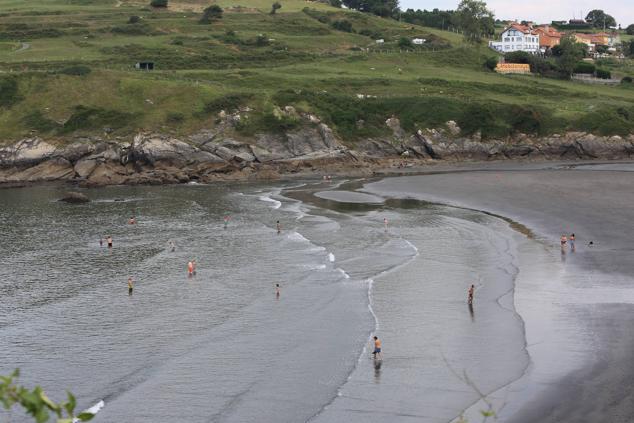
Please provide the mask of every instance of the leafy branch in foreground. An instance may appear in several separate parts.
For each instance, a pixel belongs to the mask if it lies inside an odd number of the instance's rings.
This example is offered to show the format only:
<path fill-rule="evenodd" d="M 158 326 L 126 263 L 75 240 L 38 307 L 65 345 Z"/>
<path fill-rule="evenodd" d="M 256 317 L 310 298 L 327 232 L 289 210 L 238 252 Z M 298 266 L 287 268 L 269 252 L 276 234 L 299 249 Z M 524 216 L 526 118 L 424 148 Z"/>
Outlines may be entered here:
<path fill-rule="evenodd" d="M 74 414 L 76 405 L 76 400 L 72 393 L 67 392 L 68 397 L 67 401 L 57 403 L 51 400 L 44 392 L 40 386 L 36 386 L 32 391 L 24 387 L 17 384 L 16 381 L 19 376 L 19 369 L 16 369 L 10 376 L 0 376 L 0 401 L 6 410 L 10 410 L 15 404 L 19 404 L 25 409 L 26 413 L 32 416 L 37 423 L 43 423 L 48 421 L 51 413 L 57 416 L 57 423 L 70 423 L 88 421 L 94 417 L 94 414 L 90 412 L 82 412 L 77 415 Z"/>

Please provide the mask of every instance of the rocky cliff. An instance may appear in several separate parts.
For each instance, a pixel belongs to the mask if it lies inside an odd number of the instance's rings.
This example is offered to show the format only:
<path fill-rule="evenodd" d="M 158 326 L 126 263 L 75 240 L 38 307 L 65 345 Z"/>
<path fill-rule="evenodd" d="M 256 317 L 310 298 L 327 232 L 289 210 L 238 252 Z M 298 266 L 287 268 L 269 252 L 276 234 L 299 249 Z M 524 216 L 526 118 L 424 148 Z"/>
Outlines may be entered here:
<path fill-rule="evenodd" d="M 621 159 L 634 157 L 634 134 L 627 137 L 602 137 L 584 133 L 569 133 L 544 137 L 535 137 L 519 134 L 507 139 L 493 140 L 481 140 L 479 136 L 463 137 L 455 122 L 448 122 L 443 129 L 422 129 L 413 134 L 407 134 L 401 127 L 397 118 L 389 118 L 385 124 L 393 132 L 391 136 L 364 140 L 352 144 L 345 144 L 335 136 L 331 129 L 314 116 L 307 116 L 302 128 L 280 134 L 258 134 L 246 140 L 236 138 L 230 119 L 226 117 L 215 129 L 203 131 L 183 139 L 152 133 L 142 133 L 127 141 L 92 138 L 75 140 L 62 146 L 36 137 L 24 139 L 0 149 L 0 183 L 20 183 L 46 181 L 70 181 L 86 186 L 181 183 L 191 181 L 210 182 L 223 180 L 275 179 L 283 175 L 298 173 L 352 173 L 371 174 L 376 167 L 418 164 L 447 160 L 460 161 L 464 160 L 535 159 Z"/>

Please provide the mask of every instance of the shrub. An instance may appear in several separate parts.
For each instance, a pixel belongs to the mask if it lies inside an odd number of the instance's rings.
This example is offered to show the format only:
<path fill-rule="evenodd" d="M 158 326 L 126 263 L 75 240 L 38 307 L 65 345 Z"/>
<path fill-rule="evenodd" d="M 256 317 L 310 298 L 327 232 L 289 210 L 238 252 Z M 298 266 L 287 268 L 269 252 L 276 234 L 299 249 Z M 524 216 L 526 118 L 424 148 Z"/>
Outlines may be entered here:
<path fill-rule="evenodd" d="M 604 108 L 604 109 L 594 111 L 586 114 L 579 118 L 574 124 L 576 128 L 587 132 L 596 133 L 602 135 L 627 135 L 634 131 L 634 123 L 631 119 L 632 114 L 623 109 Z"/>
<path fill-rule="evenodd" d="M 383 33 L 382 35 L 379 31 L 368 29 L 363 29 L 358 32 L 360 35 L 367 36 L 373 39 L 380 39 L 384 38 Z"/>
<path fill-rule="evenodd" d="M 168 6 L 168 0 L 151 0 L 150 5 L 151 6 L 155 8 L 167 8 Z"/>
<path fill-rule="evenodd" d="M 332 6 L 337 8 L 341 8 L 342 6 L 342 0 L 329 0 L 329 4 Z"/>
<path fill-rule="evenodd" d="M 597 69 L 596 72 L 596 77 L 602 79 L 611 79 L 611 72 L 607 70 L 603 69 Z"/>
<path fill-rule="evenodd" d="M 39 132 L 50 132 L 54 130 L 59 129 L 60 125 L 56 122 L 44 116 L 42 112 L 38 110 L 36 110 L 26 115 L 22 120 L 22 124 L 31 130 L 35 130 Z"/>
<path fill-rule="evenodd" d="M 259 47 L 261 47 L 269 45 L 270 43 L 268 36 L 264 34 L 260 34 L 256 37 L 255 41 L 255 45 Z"/>
<path fill-rule="evenodd" d="M 75 107 L 73 113 L 60 129 L 60 133 L 67 133 L 85 129 L 89 130 L 107 126 L 114 128 L 121 128 L 128 124 L 132 117 L 130 114 L 118 111 L 79 105 Z"/>
<path fill-rule="evenodd" d="M 151 27 L 145 24 L 139 24 L 131 25 L 121 25 L 112 27 L 110 31 L 113 33 L 120 34 L 128 35 L 139 36 L 151 35 L 153 31 Z"/>
<path fill-rule="evenodd" d="M 621 83 L 624 84 L 632 84 L 633 80 L 633 78 L 629 76 L 626 76 L 622 78 Z"/>
<path fill-rule="evenodd" d="M 70 75 L 75 76 L 82 76 L 90 74 L 92 70 L 91 69 L 90 67 L 82 65 L 76 65 L 74 66 L 70 66 L 57 71 L 58 74 Z"/>
<path fill-rule="evenodd" d="M 135 24 L 140 22 L 141 20 L 142 19 L 138 16 L 134 15 L 129 17 L 128 24 Z"/>
<path fill-rule="evenodd" d="M 585 62 L 581 61 L 583 62 L 580 62 L 575 66 L 574 73 L 583 74 L 594 74 L 596 69 L 596 67 L 593 63 Z"/>
<path fill-rule="evenodd" d="M 498 64 L 498 58 L 496 57 L 489 57 L 485 60 L 484 65 L 485 67 L 490 70 L 493 71 L 495 70 Z"/>
<path fill-rule="evenodd" d="M 168 112 L 166 116 L 166 122 L 170 124 L 181 124 L 185 119 L 185 115 L 179 112 Z"/>
<path fill-rule="evenodd" d="M 272 4 L 272 5 L 270 13 L 271 15 L 275 15 L 277 10 L 281 8 L 283 6 L 278 2 L 277 1 Z"/>
<path fill-rule="evenodd" d="M 214 5 L 208 7 L 203 11 L 203 15 L 199 22 L 203 24 L 208 24 L 215 20 L 221 19 L 223 15 L 223 10 L 219 5 L 214 4 Z"/>
<path fill-rule="evenodd" d="M 634 35 L 634 24 L 630 24 L 626 29 L 626 33 L 629 35 Z"/>
<path fill-rule="evenodd" d="M 353 32 L 353 28 L 351 22 L 345 19 L 341 19 L 343 20 L 338 20 L 333 22 L 331 25 L 334 29 L 344 32 L 348 32 L 349 33 Z"/>
<path fill-rule="evenodd" d="M 212 114 L 217 113 L 223 110 L 230 113 L 239 109 L 240 105 L 241 106 L 251 99 L 253 96 L 252 94 L 240 93 L 236 93 L 232 94 L 228 94 L 218 98 L 206 103 L 204 107 L 204 112 L 208 114 Z"/>
<path fill-rule="evenodd" d="M 0 107 L 4 107 L 9 108 L 21 100 L 21 98 L 19 95 L 19 88 L 17 79 L 13 77 L 0 77 Z"/>
<path fill-rule="evenodd" d="M 413 45 L 410 39 L 406 37 L 401 37 L 398 42 L 398 44 L 399 48 L 408 49 L 413 48 Z"/>

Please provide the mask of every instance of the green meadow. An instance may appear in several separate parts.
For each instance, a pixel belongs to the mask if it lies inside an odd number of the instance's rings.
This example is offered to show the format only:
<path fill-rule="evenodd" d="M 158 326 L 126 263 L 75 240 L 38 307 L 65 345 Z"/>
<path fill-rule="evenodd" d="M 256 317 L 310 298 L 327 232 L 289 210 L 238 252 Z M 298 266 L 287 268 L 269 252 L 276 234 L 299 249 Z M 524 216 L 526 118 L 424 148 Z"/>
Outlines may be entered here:
<path fill-rule="evenodd" d="M 124 138 L 142 129 L 182 135 L 214 125 L 219 110 L 233 111 L 247 106 L 252 109 L 237 131 L 246 136 L 262 131 L 286 130 L 300 124 L 294 119 L 279 116 L 278 109 L 292 104 L 297 110 L 318 114 L 347 142 L 386 133 L 384 121 L 392 115 L 398 116 L 407 130 L 441 126 L 448 120 L 455 120 L 468 132 L 480 131 L 486 136 L 505 136 L 515 131 L 544 134 L 568 130 L 584 130 L 598 133 L 624 135 L 634 131 L 634 87 L 630 84 L 598 86 L 532 76 L 500 76 L 482 66 L 486 58 L 496 55 L 485 46 L 466 45 L 459 34 L 417 26 L 337 8 L 321 2 L 281 0 L 282 8 L 270 15 L 272 0 L 221 0 L 217 2 L 224 10 L 223 17 L 209 24 L 199 24 L 203 9 L 212 2 L 196 0 L 171 1 L 168 9 L 152 9 L 147 2 L 118 0 L 0 0 L 0 144 L 34 134 L 63 142 L 84 134 Z M 615 77 L 634 76 L 632 61 L 606 63 Z M 405 49 L 399 46 L 399 39 L 426 38 L 426 44 Z M 138 71 L 133 66 L 140 61 L 153 61 L 154 71 Z M 341 31 L 341 21 L 350 22 L 352 32 Z M 129 23 L 131 15 L 140 17 L 138 23 Z"/>

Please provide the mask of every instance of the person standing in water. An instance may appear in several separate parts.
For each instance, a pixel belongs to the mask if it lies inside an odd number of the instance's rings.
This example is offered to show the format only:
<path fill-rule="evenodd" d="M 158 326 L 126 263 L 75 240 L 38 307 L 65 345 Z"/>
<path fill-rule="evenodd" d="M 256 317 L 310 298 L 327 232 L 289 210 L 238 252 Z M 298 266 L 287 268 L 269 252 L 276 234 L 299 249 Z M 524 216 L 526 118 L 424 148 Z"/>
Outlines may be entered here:
<path fill-rule="evenodd" d="M 278 282 L 276 285 L 276 298 L 279 298 L 280 296 L 280 285 Z"/>
<path fill-rule="evenodd" d="M 108 235 L 106 238 L 106 240 L 108 248 L 112 248 L 113 246 L 113 241 L 112 236 Z"/>
<path fill-rule="evenodd" d="M 169 243 L 169 245 L 172 253 L 173 252 L 175 251 L 175 246 L 174 242 L 170 240 Z"/>
<path fill-rule="evenodd" d="M 388 229 L 388 222 L 387 218 L 385 218 L 383 219 L 385 231 L 389 230 Z"/>
<path fill-rule="evenodd" d="M 195 277 L 196 273 L 196 261 L 194 258 L 192 261 L 193 269 L 193 273 L 192 273 Z"/>
<path fill-rule="evenodd" d="M 188 273 L 188 277 L 192 278 L 194 270 L 194 265 L 192 261 L 189 261 L 187 265 Z"/>
<path fill-rule="evenodd" d="M 279 235 L 281 232 L 281 225 L 279 219 L 276 224 L 277 232 Z"/>
<path fill-rule="evenodd" d="M 100 237 L 99 242 L 100 247 L 104 246 L 103 245 L 103 238 Z"/>
<path fill-rule="evenodd" d="M 375 359 L 379 358 L 382 359 L 381 344 L 381 342 L 376 335 L 372 338 L 374 339 L 374 350 L 372 354 L 374 358 Z"/>
<path fill-rule="evenodd" d="M 131 295 L 132 295 L 133 291 L 133 279 L 134 278 L 130 277 L 128 279 L 128 294 Z"/>
<path fill-rule="evenodd" d="M 560 241 L 562 251 L 565 247 L 567 242 L 567 237 L 565 234 L 561 236 Z"/>
<path fill-rule="evenodd" d="M 569 240 L 571 251 L 575 252 L 575 234 L 573 233 L 569 235 Z"/>
<path fill-rule="evenodd" d="M 136 224 L 136 218 L 133 216 L 131 216 L 128 223 L 131 225 Z"/>
<path fill-rule="evenodd" d="M 230 216 L 225 216 L 224 219 L 224 229 L 228 229 L 227 228 L 230 218 Z"/>
<path fill-rule="evenodd" d="M 471 305 L 473 304 L 474 289 L 474 285 L 472 284 L 468 290 L 468 304 Z"/>

